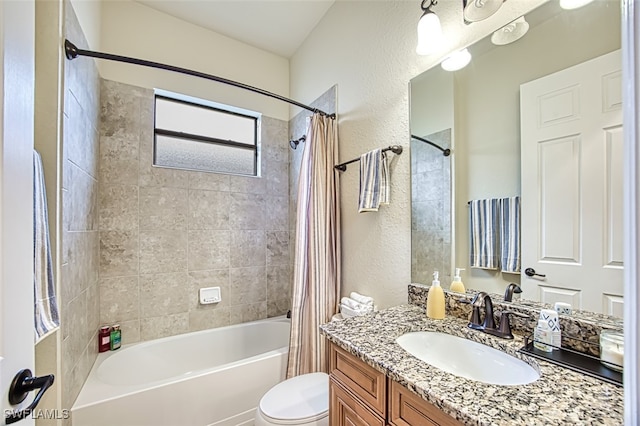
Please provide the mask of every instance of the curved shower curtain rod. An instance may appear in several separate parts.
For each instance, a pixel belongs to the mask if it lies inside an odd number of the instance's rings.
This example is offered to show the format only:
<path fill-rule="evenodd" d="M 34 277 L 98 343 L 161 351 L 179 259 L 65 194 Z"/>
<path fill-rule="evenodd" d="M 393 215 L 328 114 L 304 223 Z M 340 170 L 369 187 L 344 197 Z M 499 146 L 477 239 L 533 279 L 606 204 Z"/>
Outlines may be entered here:
<path fill-rule="evenodd" d="M 323 111 L 268 91 L 231 80 L 197 71 L 156 62 L 123 56 L 93 51 L 81 49 L 65 38 L 65 54 L 68 60 L 74 59 L 78 56 L 84 56 L 127 63 L 165 70 L 184 74 L 202 78 L 226 84 L 286 102 L 307 110 L 335 119 L 335 113 L 329 114 Z"/>
<path fill-rule="evenodd" d="M 411 138 L 424 142 L 442 151 L 444 156 L 448 156 L 451 154 L 451 150 L 448 148 L 445 149 L 441 147 L 435 143 L 423 138 L 411 134 Z"/>

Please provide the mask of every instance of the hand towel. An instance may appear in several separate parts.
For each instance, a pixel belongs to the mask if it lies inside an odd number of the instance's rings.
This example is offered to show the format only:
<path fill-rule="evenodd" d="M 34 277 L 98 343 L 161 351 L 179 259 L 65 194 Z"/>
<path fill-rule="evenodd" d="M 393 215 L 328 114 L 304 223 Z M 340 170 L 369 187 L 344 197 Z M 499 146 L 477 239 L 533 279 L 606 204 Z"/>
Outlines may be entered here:
<path fill-rule="evenodd" d="M 498 250 L 498 239 L 499 225 L 498 221 L 499 211 L 499 199 L 485 199 L 483 200 L 474 200 L 470 201 L 469 211 L 470 223 L 470 266 L 475 268 L 490 269 L 498 269 L 500 260 Z"/>
<path fill-rule="evenodd" d="M 33 160 L 34 164 L 33 197 L 34 201 L 34 213 L 33 217 L 34 239 L 34 301 L 35 305 L 34 314 L 35 340 L 37 342 L 50 332 L 59 327 L 59 320 L 53 273 L 48 224 L 48 217 L 44 176 L 42 162 L 39 154 L 34 150 Z"/>
<path fill-rule="evenodd" d="M 521 267 L 520 246 L 521 242 L 520 209 L 520 196 L 500 199 L 500 262 L 502 272 L 511 273 L 520 273 Z"/>
<path fill-rule="evenodd" d="M 359 212 L 378 211 L 379 205 L 389 204 L 389 173 L 387 160 L 386 156 L 381 149 L 376 149 L 362 155 L 360 159 L 360 179 L 359 202 Z"/>
<path fill-rule="evenodd" d="M 352 299 L 364 305 L 368 305 L 373 306 L 375 300 L 371 297 L 362 295 L 356 292 L 351 292 L 349 296 Z"/>

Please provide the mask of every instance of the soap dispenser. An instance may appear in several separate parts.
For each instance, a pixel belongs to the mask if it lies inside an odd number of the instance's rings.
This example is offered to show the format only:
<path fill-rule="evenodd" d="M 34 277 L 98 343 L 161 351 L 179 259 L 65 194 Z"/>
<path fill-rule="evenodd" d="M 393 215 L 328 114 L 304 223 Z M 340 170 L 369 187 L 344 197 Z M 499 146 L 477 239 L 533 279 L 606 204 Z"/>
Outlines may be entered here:
<path fill-rule="evenodd" d="M 464 268 L 456 268 L 455 270 L 455 274 L 452 284 L 451 282 L 450 290 L 457 293 L 466 293 L 466 290 L 460 276 L 460 271 L 464 270 Z"/>
<path fill-rule="evenodd" d="M 439 274 L 437 270 L 433 274 L 433 280 L 427 296 L 426 313 L 427 317 L 434 319 L 444 319 L 445 315 L 445 300 L 444 291 L 440 285 L 439 278 Z"/>

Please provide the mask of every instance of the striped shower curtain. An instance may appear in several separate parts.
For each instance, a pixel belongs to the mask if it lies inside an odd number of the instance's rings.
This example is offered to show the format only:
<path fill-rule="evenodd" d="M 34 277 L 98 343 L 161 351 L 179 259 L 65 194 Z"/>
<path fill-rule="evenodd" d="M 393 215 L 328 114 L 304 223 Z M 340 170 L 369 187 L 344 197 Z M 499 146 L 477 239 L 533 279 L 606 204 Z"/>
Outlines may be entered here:
<path fill-rule="evenodd" d="M 287 378 L 308 373 L 328 370 L 325 338 L 320 335 L 319 325 L 328 322 L 336 311 L 340 292 L 340 267 L 339 190 L 334 167 L 338 160 L 337 124 L 335 119 L 314 113 L 308 131 L 300 171 L 298 188 L 296 236 L 294 261 L 294 275 L 292 298 L 291 330 L 287 374 Z"/>

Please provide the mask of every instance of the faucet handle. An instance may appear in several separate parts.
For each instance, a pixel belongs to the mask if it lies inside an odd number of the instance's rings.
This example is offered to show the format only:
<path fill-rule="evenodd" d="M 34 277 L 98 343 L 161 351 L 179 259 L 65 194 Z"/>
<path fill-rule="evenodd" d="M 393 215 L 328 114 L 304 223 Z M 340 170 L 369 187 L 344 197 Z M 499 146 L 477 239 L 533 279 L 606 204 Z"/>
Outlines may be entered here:
<path fill-rule="evenodd" d="M 501 337 L 508 339 L 513 339 L 514 337 L 512 333 L 509 319 L 509 315 L 512 315 L 524 318 L 528 318 L 528 315 L 513 311 L 509 310 L 505 310 L 501 312 L 501 315 L 498 332 Z"/>
<path fill-rule="evenodd" d="M 468 326 L 474 329 L 481 329 L 482 325 L 480 319 L 480 313 L 479 306 L 475 303 L 478 296 L 472 300 L 462 298 L 458 299 L 458 302 L 466 304 L 472 305 L 472 310 Z"/>

